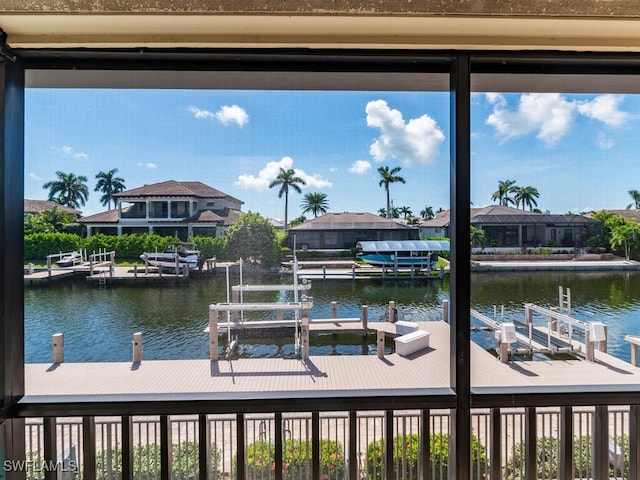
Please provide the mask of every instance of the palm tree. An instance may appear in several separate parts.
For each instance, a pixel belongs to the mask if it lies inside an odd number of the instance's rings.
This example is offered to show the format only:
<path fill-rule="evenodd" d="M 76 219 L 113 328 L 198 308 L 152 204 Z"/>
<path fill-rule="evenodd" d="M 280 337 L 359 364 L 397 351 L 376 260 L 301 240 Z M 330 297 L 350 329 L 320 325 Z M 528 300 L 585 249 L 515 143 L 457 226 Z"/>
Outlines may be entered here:
<path fill-rule="evenodd" d="M 284 217 L 285 230 L 287 229 L 288 217 L 288 199 L 289 189 L 291 188 L 301 194 L 301 190 L 298 184 L 306 185 L 306 182 L 301 178 L 295 175 L 295 170 L 291 168 L 285 170 L 281 166 L 279 175 L 270 183 L 269 188 L 273 188 L 275 186 L 280 186 L 279 194 L 278 195 L 280 199 L 285 194 L 285 219 Z"/>
<path fill-rule="evenodd" d="M 420 215 L 423 219 L 427 219 L 428 220 L 434 218 L 435 216 L 434 212 L 432 207 L 427 205 L 420 213 Z"/>
<path fill-rule="evenodd" d="M 118 170 L 114 168 L 106 172 L 99 172 L 95 177 L 98 181 L 94 190 L 95 191 L 99 191 L 103 193 L 103 195 L 100 199 L 102 206 L 107 205 L 109 209 L 112 199 L 114 204 L 114 209 L 117 204 L 117 199 L 113 198 L 113 194 L 124 191 L 126 188 L 124 184 L 124 179 L 120 177 L 113 177 Z"/>
<path fill-rule="evenodd" d="M 401 206 L 403 207 L 399 207 L 398 211 L 403 217 L 405 219 L 412 216 L 412 212 L 410 207 L 406 206 Z"/>
<path fill-rule="evenodd" d="M 46 182 L 43 186 L 44 189 L 49 189 L 48 199 L 56 203 L 75 209 L 85 205 L 89 195 L 89 192 L 86 184 L 87 178 L 81 175 L 77 176 L 72 173 L 65 173 L 57 170 L 56 175 L 59 180 Z"/>
<path fill-rule="evenodd" d="M 396 175 L 401 169 L 401 167 L 395 167 L 391 169 L 387 166 L 380 166 L 377 170 L 381 177 L 379 184 L 382 187 L 384 187 L 386 194 L 386 218 L 391 218 L 392 211 L 390 197 L 389 188 L 389 184 L 398 182 L 401 183 L 406 183 L 404 178 L 400 176 Z"/>
<path fill-rule="evenodd" d="M 492 194 L 492 200 L 498 200 L 498 204 L 506 206 L 510 204 L 514 204 L 515 202 L 513 198 L 508 195 L 515 192 L 517 187 L 514 186 L 516 182 L 515 180 L 506 180 L 504 181 L 499 181 L 498 190 Z"/>
<path fill-rule="evenodd" d="M 633 203 L 629 204 L 626 209 L 631 209 L 632 207 L 637 210 L 640 209 L 640 191 L 635 189 L 633 189 L 628 192 L 631 197 L 632 197 L 633 201 Z"/>
<path fill-rule="evenodd" d="M 303 214 L 311 212 L 316 218 L 319 214 L 321 215 L 327 213 L 329 206 L 326 193 L 314 192 L 316 193 L 308 193 L 304 195 L 303 200 L 301 206 L 303 209 Z"/>
<path fill-rule="evenodd" d="M 516 208 L 522 203 L 522 209 L 525 210 L 525 207 L 529 207 L 531 211 L 535 205 L 537 207 L 537 203 L 536 199 L 540 196 L 538 191 L 535 187 L 529 186 L 524 187 L 515 187 L 515 195 L 514 197 Z"/>

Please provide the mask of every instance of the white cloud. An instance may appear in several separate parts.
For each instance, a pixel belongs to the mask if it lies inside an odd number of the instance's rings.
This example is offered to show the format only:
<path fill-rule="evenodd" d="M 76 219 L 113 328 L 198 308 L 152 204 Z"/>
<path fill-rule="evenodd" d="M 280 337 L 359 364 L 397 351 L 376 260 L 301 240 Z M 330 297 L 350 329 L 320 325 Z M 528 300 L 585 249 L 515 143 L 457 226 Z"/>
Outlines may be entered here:
<path fill-rule="evenodd" d="M 195 106 L 189 106 L 189 111 L 195 115 L 193 116 L 197 119 L 213 119 L 215 118 L 215 114 L 213 112 L 206 110 L 201 109 Z"/>
<path fill-rule="evenodd" d="M 43 178 L 37 175 L 33 172 L 30 172 L 28 175 L 29 178 L 36 181 L 41 181 L 42 179 Z"/>
<path fill-rule="evenodd" d="M 390 158 L 399 159 L 404 166 L 413 166 L 428 163 L 435 160 L 440 146 L 445 138 L 444 134 L 433 119 L 425 114 L 418 118 L 412 119 L 405 123 L 401 112 L 395 109 L 391 109 L 384 100 L 377 100 L 368 102 L 366 107 L 367 119 L 367 126 L 380 129 L 381 135 L 370 145 L 370 152 L 377 162 Z"/>
<path fill-rule="evenodd" d="M 500 106 L 506 105 L 506 100 L 503 95 L 493 92 L 489 92 L 485 93 L 485 95 L 486 100 L 491 104 L 496 105 L 502 105 Z"/>
<path fill-rule="evenodd" d="M 363 174 L 370 170 L 372 167 L 370 163 L 370 162 L 363 160 L 358 160 L 347 170 L 351 173 L 359 174 Z"/>
<path fill-rule="evenodd" d="M 601 150 L 607 150 L 612 148 L 615 144 L 614 140 L 610 138 L 605 134 L 603 132 L 599 132 L 596 143 Z"/>
<path fill-rule="evenodd" d="M 261 169 L 257 176 L 249 174 L 243 174 L 239 176 L 236 184 L 241 188 L 251 190 L 267 190 L 271 182 L 278 176 L 281 168 L 286 170 L 292 168 L 294 162 L 291 157 L 283 157 L 280 161 L 276 162 L 275 161 L 269 162 Z M 296 175 L 306 182 L 305 186 L 300 185 L 301 188 L 327 188 L 332 186 L 332 183 L 318 174 L 309 174 L 300 169 L 294 169 Z"/>
<path fill-rule="evenodd" d="M 89 158 L 89 155 L 84 152 L 75 152 L 74 148 L 73 147 L 64 145 L 61 150 L 64 155 L 71 157 L 75 159 L 79 159 L 83 160 Z"/>
<path fill-rule="evenodd" d="M 243 108 L 236 105 L 230 106 L 224 106 L 216 113 L 216 117 L 220 122 L 226 126 L 232 123 L 236 123 L 240 128 L 249 121 L 249 116 Z"/>
<path fill-rule="evenodd" d="M 503 96 L 501 101 L 499 97 L 493 98 L 494 110 L 485 123 L 496 128 L 497 132 L 506 139 L 521 137 L 537 131 L 536 137 L 549 145 L 553 145 L 570 131 L 575 117 L 576 103 L 568 101 L 558 93 L 531 93 L 521 95 L 517 109 L 513 111 L 508 110 Z"/>
<path fill-rule="evenodd" d="M 156 169 L 158 165 L 152 162 L 138 162 L 137 165 L 139 168 L 150 169 Z"/>
<path fill-rule="evenodd" d="M 621 111 L 619 107 L 624 99 L 623 95 L 606 94 L 597 96 L 592 100 L 578 103 L 578 110 L 581 114 L 602 122 L 611 127 L 620 127 L 632 117 L 629 113 Z"/>
<path fill-rule="evenodd" d="M 193 114 L 196 119 L 214 119 L 226 126 L 232 123 L 234 123 L 241 127 L 249 121 L 249 116 L 243 108 L 236 105 L 230 106 L 223 106 L 215 113 L 211 111 L 200 108 L 196 106 L 190 106 L 189 111 Z"/>

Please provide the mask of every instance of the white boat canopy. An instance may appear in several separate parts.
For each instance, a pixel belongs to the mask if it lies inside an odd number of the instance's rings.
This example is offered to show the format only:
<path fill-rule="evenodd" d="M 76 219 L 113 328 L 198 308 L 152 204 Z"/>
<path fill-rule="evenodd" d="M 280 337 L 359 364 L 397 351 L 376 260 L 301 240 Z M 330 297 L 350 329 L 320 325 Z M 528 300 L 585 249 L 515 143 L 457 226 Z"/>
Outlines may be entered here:
<path fill-rule="evenodd" d="M 390 240 L 388 241 L 360 241 L 357 245 L 364 252 L 415 252 L 450 251 L 450 242 L 445 240 L 408 240 L 396 241 Z"/>

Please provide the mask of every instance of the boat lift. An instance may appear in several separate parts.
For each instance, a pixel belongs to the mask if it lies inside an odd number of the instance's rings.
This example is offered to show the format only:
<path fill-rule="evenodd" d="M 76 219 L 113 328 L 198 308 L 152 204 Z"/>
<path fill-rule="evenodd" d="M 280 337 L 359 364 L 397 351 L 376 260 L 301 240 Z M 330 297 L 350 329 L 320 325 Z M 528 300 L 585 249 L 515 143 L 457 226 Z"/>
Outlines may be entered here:
<path fill-rule="evenodd" d="M 471 310 L 471 318 L 478 320 L 489 330 L 494 332 L 499 344 L 499 357 L 502 362 L 507 362 L 510 354 L 522 354 L 531 355 L 537 353 L 552 355 L 562 353 L 580 355 L 585 357 L 589 361 L 595 361 L 595 343 L 598 343 L 601 350 L 606 349 L 607 328 L 602 322 L 585 322 L 572 317 L 566 312 L 570 312 L 570 292 L 566 295 L 560 286 L 560 309 L 543 307 L 529 303 L 525 304 L 525 324 L 519 324 L 508 322 L 501 322 L 496 319 L 492 319 L 476 310 Z M 544 315 L 547 319 L 546 329 L 534 326 L 533 317 L 534 313 Z M 583 331 L 584 343 L 574 339 L 576 331 Z M 494 315 L 497 319 L 497 313 L 494 309 Z M 518 346 L 512 347 L 512 343 Z"/>

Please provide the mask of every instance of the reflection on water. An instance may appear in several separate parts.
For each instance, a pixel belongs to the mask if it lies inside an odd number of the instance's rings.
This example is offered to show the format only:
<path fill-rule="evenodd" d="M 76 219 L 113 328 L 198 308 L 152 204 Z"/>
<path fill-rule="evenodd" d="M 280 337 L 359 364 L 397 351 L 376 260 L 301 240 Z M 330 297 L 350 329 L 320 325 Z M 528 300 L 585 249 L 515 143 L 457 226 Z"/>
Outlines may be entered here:
<path fill-rule="evenodd" d="M 58 282 L 46 287 L 25 289 L 26 360 L 30 363 L 51 361 L 51 335 L 62 331 L 65 335 L 65 361 L 130 361 L 132 333 L 143 332 L 144 359 L 177 359 L 208 358 L 208 341 L 203 329 L 208 323 L 208 304 L 227 301 L 225 275 L 192 278 L 188 286 L 123 286 L 107 287 L 87 286 L 82 279 Z M 522 319 L 524 314 L 523 304 L 528 302 L 546 306 L 558 305 L 558 285 L 571 289 L 574 316 L 587 321 L 598 319 L 609 325 L 609 352 L 628 361 L 631 347 L 622 339 L 627 334 L 640 334 L 640 273 L 621 272 L 593 273 L 526 273 L 473 274 L 471 280 L 473 308 L 493 317 L 494 306 L 504 307 L 505 320 Z M 397 302 L 399 320 L 441 320 L 441 304 L 448 296 L 449 284 L 446 280 L 397 282 L 374 280 L 314 281 L 310 294 L 315 298 L 311 318 L 330 318 L 331 301 L 338 302 L 338 317 L 360 317 L 361 305 L 368 305 L 370 322 L 387 320 L 389 300 Z M 293 356 L 293 333 L 285 331 L 256 338 L 242 337 L 239 343 L 239 355 L 259 357 Z M 312 341 L 311 355 L 358 355 L 366 351 L 375 355 L 375 341 L 371 339 L 363 346 L 361 336 L 353 335 L 351 339 L 324 338 L 322 342 Z M 261 292 L 244 294 L 244 300 L 254 302 L 293 301 L 293 293 Z M 274 277 L 252 278 L 245 274 L 243 284 L 290 282 L 290 277 Z M 246 319 L 268 319 L 274 313 L 246 312 Z M 491 346 L 493 341 L 488 334 L 474 334 L 474 341 Z M 226 343 L 226 338 L 221 340 L 221 350 Z"/>

